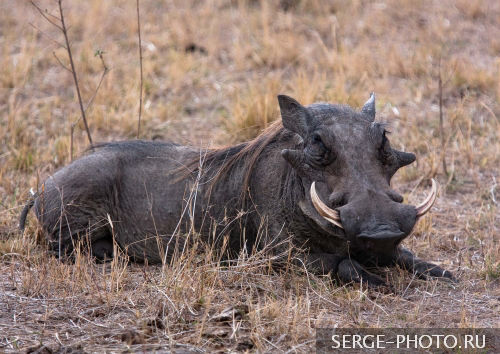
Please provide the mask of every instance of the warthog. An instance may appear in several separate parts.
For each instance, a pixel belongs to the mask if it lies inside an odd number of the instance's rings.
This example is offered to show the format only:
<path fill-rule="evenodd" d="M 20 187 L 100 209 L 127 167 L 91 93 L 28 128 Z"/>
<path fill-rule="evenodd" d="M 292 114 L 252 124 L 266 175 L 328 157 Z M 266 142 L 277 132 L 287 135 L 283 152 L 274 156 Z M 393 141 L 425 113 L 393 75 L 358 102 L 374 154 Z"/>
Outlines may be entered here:
<path fill-rule="evenodd" d="M 436 184 L 432 180 L 432 191 L 424 202 L 416 207 L 402 203 L 403 197 L 391 188 L 390 180 L 398 169 L 413 162 L 416 155 L 391 148 L 384 125 L 375 121 L 375 98 L 372 94 L 359 113 L 346 105 L 317 103 L 305 106 L 285 95 L 278 96 L 282 120 L 275 123 L 252 141 L 225 148 L 206 150 L 163 142 L 139 141 L 112 142 L 96 146 L 92 151 L 58 171 L 45 181 L 40 191 L 22 213 L 19 227 L 24 228 L 27 211 L 32 205 L 54 251 L 65 254 L 71 253 L 76 241 L 85 238 L 90 242 L 93 255 L 102 259 L 112 253 L 112 239 L 136 261 L 160 262 L 172 256 L 176 245 L 185 245 L 186 234 L 194 230 L 206 240 L 218 241 L 225 236 L 228 250 L 259 249 L 266 243 L 289 239 L 296 245 L 308 251 L 303 262 L 317 273 L 336 275 L 341 281 L 364 281 L 373 286 L 382 285 L 384 280 L 364 269 L 366 265 L 386 266 L 398 265 L 418 275 L 453 278 L 449 272 L 417 258 L 409 251 L 400 246 L 401 241 L 410 234 L 416 223 L 431 207 L 436 197 Z"/>

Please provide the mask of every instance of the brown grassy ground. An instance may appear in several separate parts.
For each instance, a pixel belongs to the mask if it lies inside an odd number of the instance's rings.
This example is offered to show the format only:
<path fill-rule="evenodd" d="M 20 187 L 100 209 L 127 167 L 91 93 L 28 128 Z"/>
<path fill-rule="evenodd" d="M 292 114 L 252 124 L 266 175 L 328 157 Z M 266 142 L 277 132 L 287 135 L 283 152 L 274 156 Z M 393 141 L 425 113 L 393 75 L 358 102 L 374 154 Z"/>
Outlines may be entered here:
<path fill-rule="evenodd" d="M 405 0 L 357 1 L 215 1 L 141 1 L 145 88 L 142 136 L 205 146 L 246 140 L 279 116 L 275 94 L 286 93 L 306 104 L 319 100 L 361 105 L 372 90 L 377 92 L 379 120 L 389 121 L 393 145 L 417 153 L 418 162 L 398 173 L 393 184 L 411 203 L 420 200 L 428 186 L 423 182 L 434 175 L 443 186 L 432 215 L 425 218 L 404 243 L 416 253 L 453 271 L 460 280 L 460 284 L 419 280 L 397 270 L 382 270 L 396 287 L 396 294 L 385 294 L 357 287 L 338 287 L 327 278 L 316 278 L 298 268 L 280 272 L 271 270 L 266 255 L 241 256 L 237 265 L 222 269 L 207 252 L 191 252 L 167 268 L 125 264 L 120 256 L 107 265 L 95 265 L 81 255 L 74 264 L 62 264 L 44 253 L 33 217 L 24 236 L 15 229 L 28 189 L 70 160 L 70 128 L 79 116 L 71 75 L 56 62 L 53 52 L 66 64 L 66 52 L 53 42 L 63 40 L 60 34 L 44 21 L 28 3 L 13 0 L 0 2 L 0 269 L 0 351 L 14 351 L 40 346 L 90 351 L 153 350 L 160 348 L 214 350 L 308 351 L 314 348 L 314 328 L 319 326 L 404 327 L 500 327 L 500 185 L 500 26 L 500 3 L 495 0 L 422 1 Z M 95 51 L 104 50 L 104 60 L 111 69 L 87 114 L 95 141 L 134 138 L 137 123 L 139 74 L 135 1 L 66 1 L 65 5 L 75 59 L 85 102 L 93 95 L 103 69 Z M 439 66 L 444 83 L 444 149 L 440 140 L 438 93 Z M 75 129 L 75 155 L 88 145 L 82 124 Z M 40 6 L 55 14 L 56 3 L 45 0 Z M 443 155 L 447 161 L 448 175 L 441 168 Z"/>

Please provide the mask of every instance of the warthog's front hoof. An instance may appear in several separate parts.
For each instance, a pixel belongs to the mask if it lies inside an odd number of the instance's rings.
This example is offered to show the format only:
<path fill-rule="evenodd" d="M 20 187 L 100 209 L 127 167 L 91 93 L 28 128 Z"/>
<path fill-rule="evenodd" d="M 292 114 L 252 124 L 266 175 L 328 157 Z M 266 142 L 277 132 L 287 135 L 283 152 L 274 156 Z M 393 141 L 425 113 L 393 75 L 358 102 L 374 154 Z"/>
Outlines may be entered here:
<path fill-rule="evenodd" d="M 444 269 L 439 266 L 429 262 L 424 261 L 414 256 L 414 254 L 408 250 L 401 247 L 398 251 L 395 261 L 395 263 L 404 269 L 415 274 L 424 280 L 428 277 L 433 277 L 445 279 L 455 282 L 458 282 L 451 272 Z"/>
<path fill-rule="evenodd" d="M 430 277 L 443 278 L 455 282 L 459 281 L 454 277 L 452 273 L 444 269 L 439 266 L 429 262 L 421 261 L 413 267 L 413 271 L 415 274 L 424 279 L 430 276 Z"/>

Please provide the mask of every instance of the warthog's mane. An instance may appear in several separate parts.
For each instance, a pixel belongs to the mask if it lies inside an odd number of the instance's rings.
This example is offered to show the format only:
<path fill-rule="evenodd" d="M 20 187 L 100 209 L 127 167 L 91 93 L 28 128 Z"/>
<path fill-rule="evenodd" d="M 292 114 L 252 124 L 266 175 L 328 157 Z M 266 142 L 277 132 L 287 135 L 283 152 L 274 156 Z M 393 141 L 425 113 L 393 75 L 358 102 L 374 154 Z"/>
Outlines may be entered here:
<path fill-rule="evenodd" d="M 223 179 L 229 176 L 235 167 L 241 168 L 245 171 L 242 179 L 240 199 L 243 202 L 248 195 L 250 180 L 255 165 L 265 149 L 275 142 L 279 140 L 280 136 L 291 133 L 286 131 L 282 124 L 281 120 L 274 122 L 269 126 L 260 134 L 252 140 L 232 146 L 210 149 L 201 152 L 199 157 L 191 161 L 186 165 L 189 169 L 189 174 L 195 175 L 200 169 L 200 160 L 203 162 L 202 167 L 207 173 L 212 187 Z"/>

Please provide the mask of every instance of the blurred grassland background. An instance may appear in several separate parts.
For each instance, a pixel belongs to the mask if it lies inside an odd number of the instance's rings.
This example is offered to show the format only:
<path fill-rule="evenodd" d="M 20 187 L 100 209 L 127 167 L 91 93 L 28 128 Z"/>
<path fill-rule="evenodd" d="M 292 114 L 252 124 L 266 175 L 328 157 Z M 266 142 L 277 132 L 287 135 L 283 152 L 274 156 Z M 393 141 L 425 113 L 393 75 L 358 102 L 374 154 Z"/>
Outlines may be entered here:
<path fill-rule="evenodd" d="M 0 289 L 0 350 L 15 350 L 44 345 L 55 350 L 152 350 L 167 345 L 172 349 L 206 349 L 309 351 L 314 347 L 314 328 L 320 326 L 408 326 L 413 327 L 500 326 L 500 218 L 498 205 L 500 196 L 500 2 L 493 0 L 422 1 L 406 0 L 355 1 L 299 0 L 265 1 L 238 0 L 204 1 L 186 0 L 140 1 L 144 81 L 144 93 L 141 138 L 167 140 L 199 146 L 222 146 L 251 139 L 280 115 L 276 95 L 284 92 L 304 104 L 325 101 L 360 107 L 373 90 L 377 95 L 378 120 L 388 122 L 392 146 L 417 153 L 417 162 L 397 173 L 392 185 L 414 204 L 425 194 L 430 176 L 440 180 L 441 193 L 431 215 L 422 220 L 404 244 L 426 259 L 452 270 L 462 280 L 458 285 L 415 279 L 399 270 L 385 270 L 397 290 L 395 294 L 383 294 L 357 287 L 338 287 L 329 280 L 295 272 L 283 274 L 270 271 L 264 255 L 241 259 L 237 269 L 223 269 L 197 252 L 166 269 L 126 264 L 118 259 L 107 265 L 96 265 L 82 256 L 74 265 L 62 264 L 44 254 L 34 217 L 23 236 L 17 230 L 17 219 L 30 189 L 70 160 L 71 127 L 80 117 L 71 74 L 56 61 L 68 65 L 67 52 L 56 43 L 65 41 L 60 32 L 45 21 L 28 1 L 3 0 L 0 9 Z M 136 138 L 139 103 L 139 57 L 135 1 L 66 0 L 63 7 L 84 103 L 92 98 L 103 71 L 101 55 L 109 70 L 86 113 L 94 142 Z M 81 120 L 74 131 L 74 155 L 82 154 L 89 144 Z M 440 131 L 438 77 L 442 77 L 443 132 Z M 58 16 L 56 1 L 37 1 L 40 7 Z"/>

